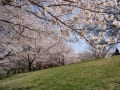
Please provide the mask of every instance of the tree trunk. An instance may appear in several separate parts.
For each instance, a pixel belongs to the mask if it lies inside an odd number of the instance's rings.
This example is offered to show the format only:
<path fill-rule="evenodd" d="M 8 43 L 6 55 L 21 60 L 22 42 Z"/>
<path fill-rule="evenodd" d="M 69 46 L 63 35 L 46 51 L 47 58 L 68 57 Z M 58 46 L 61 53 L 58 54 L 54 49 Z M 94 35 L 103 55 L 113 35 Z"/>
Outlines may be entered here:
<path fill-rule="evenodd" d="M 32 63 L 30 62 L 28 62 L 28 71 L 32 71 Z"/>

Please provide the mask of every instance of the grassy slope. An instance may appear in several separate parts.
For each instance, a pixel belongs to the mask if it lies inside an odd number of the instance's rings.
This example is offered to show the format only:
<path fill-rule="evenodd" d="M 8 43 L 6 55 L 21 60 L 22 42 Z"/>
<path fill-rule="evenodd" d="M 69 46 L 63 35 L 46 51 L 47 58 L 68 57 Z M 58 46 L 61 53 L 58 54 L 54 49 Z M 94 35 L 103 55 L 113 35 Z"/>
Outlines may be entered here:
<path fill-rule="evenodd" d="M 120 56 L 116 56 L 118 57 L 112 57 L 111 60 L 104 60 L 106 59 L 97 60 L 86 62 L 75 64 L 69 65 L 53 68 L 48 69 L 39 71 L 32 72 L 21 74 L 19 74 L 0 80 L 0 90 L 120 90 Z"/>

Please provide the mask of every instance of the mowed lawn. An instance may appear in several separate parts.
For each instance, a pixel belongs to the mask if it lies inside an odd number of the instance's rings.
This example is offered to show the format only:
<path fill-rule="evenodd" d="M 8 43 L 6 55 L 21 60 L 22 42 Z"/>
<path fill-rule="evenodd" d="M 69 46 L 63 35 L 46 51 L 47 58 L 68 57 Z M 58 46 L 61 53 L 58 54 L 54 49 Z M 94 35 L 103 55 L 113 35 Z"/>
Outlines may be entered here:
<path fill-rule="evenodd" d="M 47 69 L 43 70 L 26 73 L 14 75 L 10 77 L 0 80 L 0 90 L 120 90 L 120 56 L 116 56 L 109 59 L 102 59 L 94 60 L 86 62 L 74 64 L 68 65 L 52 68 Z"/>

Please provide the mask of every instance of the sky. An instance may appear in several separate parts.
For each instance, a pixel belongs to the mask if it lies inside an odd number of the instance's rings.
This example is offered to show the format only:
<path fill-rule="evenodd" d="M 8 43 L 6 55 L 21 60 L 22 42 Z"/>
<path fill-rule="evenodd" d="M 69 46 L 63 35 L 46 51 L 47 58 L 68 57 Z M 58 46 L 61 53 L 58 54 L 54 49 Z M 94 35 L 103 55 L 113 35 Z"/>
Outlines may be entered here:
<path fill-rule="evenodd" d="M 75 53 L 80 53 L 88 50 L 87 49 L 88 46 L 82 38 L 79 42 L 73 43 L 71 42 L 70 44 L 73 48 L 75 51 Z"/>

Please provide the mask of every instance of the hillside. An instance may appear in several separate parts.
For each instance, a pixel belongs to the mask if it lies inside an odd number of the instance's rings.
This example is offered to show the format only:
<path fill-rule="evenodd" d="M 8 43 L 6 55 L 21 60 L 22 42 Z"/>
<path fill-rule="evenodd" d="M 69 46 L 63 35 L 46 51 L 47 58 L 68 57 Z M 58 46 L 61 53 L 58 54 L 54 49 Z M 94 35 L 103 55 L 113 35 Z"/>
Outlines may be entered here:
<path fill-rule="evenodd" d="M 59 67 L 51 68 L 49 69 L 32 72 L 20 74 L 15 75 L 4 79 L 0 80 L 0 90 L 120 90 L 120 56 L 116 56 L 118 57 L 113 57 L 110 59 L 102 59 L 85 62 L 76 64 L 67 65 Z"/>

